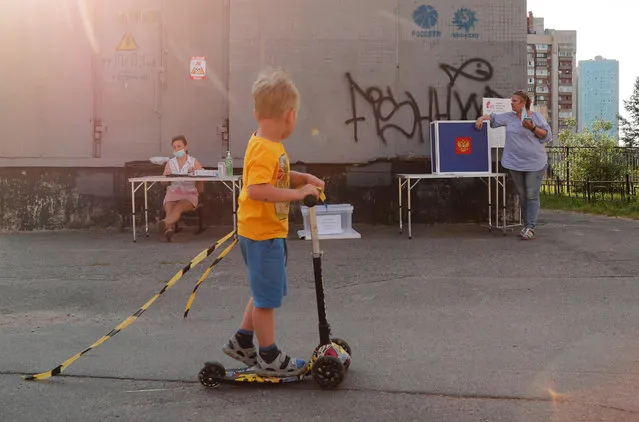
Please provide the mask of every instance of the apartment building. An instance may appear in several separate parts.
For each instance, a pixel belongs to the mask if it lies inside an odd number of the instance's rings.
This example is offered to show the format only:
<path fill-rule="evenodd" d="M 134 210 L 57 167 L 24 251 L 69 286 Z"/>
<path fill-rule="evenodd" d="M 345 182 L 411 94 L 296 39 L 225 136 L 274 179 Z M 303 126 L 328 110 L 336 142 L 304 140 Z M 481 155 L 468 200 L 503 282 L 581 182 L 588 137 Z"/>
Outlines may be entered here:
<path fill-rule="evenodd" d="M 597 55 L 594 60 L 588 60 L 580 61 L 578 70 L 579 80 L 579 112 L 578 125 L 580 130 L 591 126 L 596 120 L 601 119 L 608 121 L 613 125 L 608 134 L 616 139 L 620 138 L 617 117 L 619 110 L 619 61 L 607 59 Z"/>
<path fill-rule="evenodd" d="M 528 19 L 527 54 L 527 88 L 529 93 L 533 94 L 533 101 L 535 106 L 548 120 L 554 133 L 556 134 L 568 128 L 567 120 L 571 118 L 577 119 L 577 91 L 576 64 L 577 36 L 576 31 L 545 29 L 543 18 L 533 16 L 533 12 L 529 12 Z"/>

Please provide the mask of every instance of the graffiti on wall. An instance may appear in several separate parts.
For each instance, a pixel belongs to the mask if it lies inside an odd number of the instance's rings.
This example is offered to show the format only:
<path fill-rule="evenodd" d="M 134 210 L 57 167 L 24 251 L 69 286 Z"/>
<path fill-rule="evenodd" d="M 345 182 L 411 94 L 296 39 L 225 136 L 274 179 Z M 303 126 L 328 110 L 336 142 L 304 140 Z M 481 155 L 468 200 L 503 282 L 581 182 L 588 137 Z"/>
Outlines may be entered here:
<path fill-rule="evenodd" d="M 459 115 L 461 120 L 475 119 L 481 114 L 482 102 L 482 97 L 503 98 L 488 85 L 495 74 L 492 65 L 484 59 L 478 58 L 468 60 L 458 67 L 447 64 L 440 64 L 440 69 L 448 76 L 448 82 L 444 96 L 444 104 L 442 108 L 440 101 L 440 93 L 436 87 L 431 86 L 426 88 L 428 101 L 427 113 L 423 114 L 421 109 L 413 94 L 408 91 L 404 91 L 405 98 L 397 98 L 389 86 L 384 89 L 374 86 L 364 88 L 354 80 L 350 73 L 346 74 L 350 89 L 350 96 L 352 112 L 352 117 L 345 121 L 345 125 L 353 125 L 353 140 L 358 143 L 358 125 L 367 120 L 364 116 L 358 116 L 357 105 L 358 97 L 370 106 L 373 114 L 376 132 L 381 141 L 386 144 L 388 131 L 398 131 L 407 138 L 417 140 L 420 144 L 425 142 L 423 123 L 438 120 L 450 120 L 453 115 Z M 463 80 L 467 80 L 483 83 L 482 92 L 463 93 L 458 89 L 456 84 Z M 405 109 L 409 110 L 412 117 L 412 124 L 401 125 L 395 117 L 400 112 Z"/>

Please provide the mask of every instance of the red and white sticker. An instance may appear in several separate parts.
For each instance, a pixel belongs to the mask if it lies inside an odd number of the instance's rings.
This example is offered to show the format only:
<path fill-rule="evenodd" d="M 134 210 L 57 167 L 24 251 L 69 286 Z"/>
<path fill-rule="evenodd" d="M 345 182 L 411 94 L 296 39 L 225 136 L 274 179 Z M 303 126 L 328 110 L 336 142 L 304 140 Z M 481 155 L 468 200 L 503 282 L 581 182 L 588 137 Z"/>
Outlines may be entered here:
<path fill-rule="evenodd" d="M 195 57 L 191 57 L 190 64 L 189 69 L 190 67 L 190 80 L 202 80 L 206 79 L 206 57 L 197 57 L 193 56 Z"/>

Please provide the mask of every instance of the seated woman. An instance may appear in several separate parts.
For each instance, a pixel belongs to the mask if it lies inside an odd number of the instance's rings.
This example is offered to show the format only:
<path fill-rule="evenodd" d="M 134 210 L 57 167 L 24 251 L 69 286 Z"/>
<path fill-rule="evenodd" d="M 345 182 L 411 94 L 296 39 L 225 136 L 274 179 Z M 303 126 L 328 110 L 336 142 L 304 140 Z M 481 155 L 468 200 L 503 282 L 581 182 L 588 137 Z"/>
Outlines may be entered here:
<path fill-rule="evenodd" d="M 166 194 L 164 200 L 165 218 L 159 222 L 159 228 L 160 234 L 164 234 L 166 240 L 170 242 L 175 229 L 175 225 L 179 220 L 184 212 L 193 211 L 197 207 L 201 188 L 201 182 L 196 186 L 196 182 L 172 182 L 167 188 Z M 167 162 L 164 171 L 164 175 L 187 175 L 195 169 L 201 169 L 202 167 L 198 160 L 188 154 L 188 147 L 186 138 L 182 135 L 172 138 L 172 144 L 174 157 Z"/>

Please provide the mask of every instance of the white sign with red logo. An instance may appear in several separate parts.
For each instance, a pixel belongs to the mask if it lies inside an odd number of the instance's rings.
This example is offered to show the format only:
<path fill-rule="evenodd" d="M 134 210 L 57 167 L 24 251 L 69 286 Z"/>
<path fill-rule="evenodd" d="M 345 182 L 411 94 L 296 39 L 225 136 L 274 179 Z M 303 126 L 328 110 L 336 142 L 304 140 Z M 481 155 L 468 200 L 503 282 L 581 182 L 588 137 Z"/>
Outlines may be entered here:
<path fill-rule="evenodd" d="M 190 67 L 190 80 L 202 80 L 206 79 L 206 57 L 197 57 L 193 56 L 195 57 L 191 57 L 190 64 L 189 69 Z"/>
<path fill-rule="evenodd" d="M 512 111 L 511 100 L 510 98 L 483 98 L 483 109 L 482 114 L 485 115 L 493 113 L 503 113 Z"/>
<path fill-rule="evenodd" d="M 500 114 L 498 113 L 512 112 L 511 99 L 509 98 L 483 98 L 483 104 L 482 115 L 487 115 L 493 113 Z M 488 122 L 488 136 L 489 146 L 492 148 L 503 148 L 505 144 L 505 127 L 495 128 L 491 128 Z"/>

